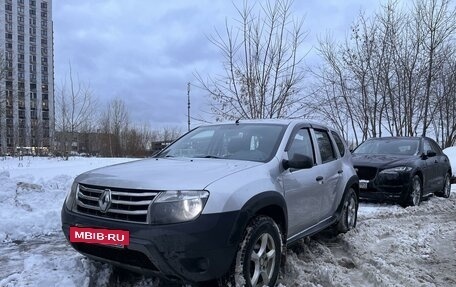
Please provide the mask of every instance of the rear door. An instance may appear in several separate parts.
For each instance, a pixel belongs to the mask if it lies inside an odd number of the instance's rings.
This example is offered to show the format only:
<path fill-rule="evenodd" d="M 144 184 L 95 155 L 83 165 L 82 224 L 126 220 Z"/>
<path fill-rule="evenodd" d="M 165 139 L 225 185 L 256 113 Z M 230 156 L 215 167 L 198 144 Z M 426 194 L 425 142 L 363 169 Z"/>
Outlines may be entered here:
<path fill-rule="evenodd" d="M 321 212 L 319 220 L 323 220 L 334 214 L 334 204 L 338 194 L 343 187 L 340 186 L 342 183 L 341 179 L 343 170 L 342 166 L 342 162 L 336 151 L 337 148 L 334 144 L 329 135 L 328 131 L 324 130 L 314 129 L 316 144 L 318 148 L 318 154 L 320 158 L 318 167 L 320 171 L 322 190 L 320 196 L 321 202 L 320 204 Z"/>

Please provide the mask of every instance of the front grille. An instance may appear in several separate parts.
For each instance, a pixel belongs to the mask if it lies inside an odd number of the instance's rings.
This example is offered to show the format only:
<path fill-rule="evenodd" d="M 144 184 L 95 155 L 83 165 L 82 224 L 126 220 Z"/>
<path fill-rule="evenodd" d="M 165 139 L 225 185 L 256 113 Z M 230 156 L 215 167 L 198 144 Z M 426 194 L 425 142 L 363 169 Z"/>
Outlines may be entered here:
<path fill-rule="evenodd" d="M 73 247 L 77 250 L 83 253 L 105 259 L 126 264 L 133 266 L 144 268 L 154 271 L 158 271 L 157 267 L 152 263 L 146 255 L 140 252 L 134 250 L 126 249 L 121 249 L 113 247 L 107 247 L 99 245 L 94 244 L 78 243 L 72 243 Z"/>
<path fill-rule="evenodd" d="M 377 173 L 377 168 L 372 167 L 358 166 L 354 166 L 355 169 L 359 178 L 360 179 L 367 180 L 371 180 L 375 178 Z"/>
<path fill-rule="evenodd" d="M 76 198 L 77 208 L 78 212 L 103 218 L 139 223 L 147 223 L 148 212 L 148 208 L 158 193 L 157 191 L 139 190 L 115 188 L 79 184 Z M 100 198 L 106 190 L 110 190 L 111 196 L 111 200 L 109 208 L 103 213 L 99 203 Z"/>

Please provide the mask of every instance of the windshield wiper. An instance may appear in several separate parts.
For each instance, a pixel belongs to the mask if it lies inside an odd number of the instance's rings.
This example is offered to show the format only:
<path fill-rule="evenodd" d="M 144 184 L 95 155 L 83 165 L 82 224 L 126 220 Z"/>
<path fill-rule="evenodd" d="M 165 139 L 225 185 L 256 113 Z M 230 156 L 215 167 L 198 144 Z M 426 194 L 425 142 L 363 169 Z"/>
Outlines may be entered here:
<path fill-rule="evenodd" d="M 216 159 L 220 159 L 222 158 L 217 156 L 211 155 L 207 155 L 203 156 L 198 156 L 194 158 L 209 158 Z"/>

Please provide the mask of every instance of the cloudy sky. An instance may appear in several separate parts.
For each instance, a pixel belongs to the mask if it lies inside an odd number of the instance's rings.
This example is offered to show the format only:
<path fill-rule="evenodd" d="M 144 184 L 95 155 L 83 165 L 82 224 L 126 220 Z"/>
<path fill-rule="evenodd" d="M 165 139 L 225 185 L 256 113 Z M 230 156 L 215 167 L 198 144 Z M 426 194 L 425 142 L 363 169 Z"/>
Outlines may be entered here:
<path fill-rule="evenodd" d="M 132 120 L 139 123 L 149 122 L 153 128 L 168 126 L 176 126 L 185 130 L 187 121 L 187 82 L 195 83 L 194 73 L 209 74 L 219 72 L 221 60 L 219 52 L 206 38 L 217 30 L 223 29 L 226 20 L 232 24 L 237 15 L 233 3 L 242 7 L 242 0 L 174 0 L 162 1 L 140 0 L 79 0 L 61 1 L 53 1 L 55 65 L 56 90 L 60 87 L 68 74 L 70 61 L 74 73 L 78 76 L 80 81 L 89 84 L 101 107 L 116 97 L 124 99 L 130 112 Z M 380 0 L 303 0 L 294 2 L 294 17 L 305 17 L 304 28 L 310 32 L 303 50 L 311 50 L 307 58 L 315 58 L 311 49 L 316 43 L 317 36 L 327 33 L 342 38 L 348 33 L 350 25 L 362 9 L 369 13 L 379 8 Z M 208 99 L 202 90 L 191 88 L 192 115 L 209 118 L 204 113 L 207 108 Z"/>

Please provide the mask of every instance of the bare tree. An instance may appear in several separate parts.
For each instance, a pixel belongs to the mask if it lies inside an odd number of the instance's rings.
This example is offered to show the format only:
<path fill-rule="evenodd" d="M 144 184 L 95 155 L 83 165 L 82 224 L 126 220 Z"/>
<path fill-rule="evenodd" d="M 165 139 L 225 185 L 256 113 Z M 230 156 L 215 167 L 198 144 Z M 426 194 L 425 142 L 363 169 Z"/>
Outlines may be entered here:
<path fill-rule="evenodd" d="M 303 110 L 301 91 L 304 76 L 302 51 L 298 50 L 308 34 L 302 30 L 303 20 L 292 18 L 292 0 L 278 0 L 274 1 L 258 2 L 260 7 L 256 9 L 255 5 L 249 6 L 246 0 L 242 8 L 236 7 L 239 18 L 237 22 L 238 26 L 233 27 L 226 23 L 224 32 L 216 31 L 215 35 L 210 37 L 210 41 L 219 49 L 223 57 L 223 63 L 224 75 L 204 78 L 200 73 L 196 74 L 200 87 L 212 96 L 211 109 L 218 119 L 238 119 L 294 117 L 302 116 Z"/>
<path fill-rule="evenodd" d="M 126 137 L 128 129 L 129 123 L 129 113 L 127 109 L 123 100 L 119 98 L 116 98 L 109 103 L 106 109 L 101 118 L 101 129 L 105 135 L 104 141 L 108 148 L 110 156 L 124 156 L 126 148 Z"/>
<path fill-rule="evenodd" d="M 427 73 L 425 86 L 423 135 L 426 135 L 427 128 L 432 120 L 433 113 L 429 113 L 430 107 L 432 85 L 436 74 L 445 59 L 441 57 L 438 57 L 439 50 L 445 46 L 445 41 L 451 37 L 456 29 L 456 11 L 450 4 L 450 0 L 418 0 L 415 7 L 415 11 L 416 21 L 423 23 L 420 31 L 423 35 L 425 51 L 427 54 Z"/>
<path fill-rule="evenodd" d="M 69 65 L 69 74 L 68 81 L 65 79 L 60 88 L 58 88 L 56 98 L 56 128 L 60 133 L 60 138 L 57 140 L 61 143 L 60 151 L 67 157 L 71 146 L 77 135 L 84 127 L 88 126 L 93 119 L 94 111 L 96 106 L 95 103 L 90 86 L 81 82 L 78 78 L 77 82 L 74 80 L 71 65 Z"/>

